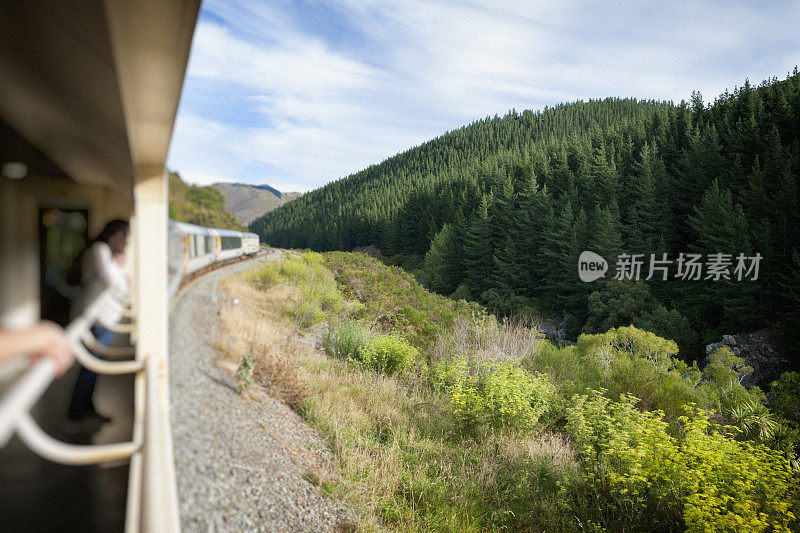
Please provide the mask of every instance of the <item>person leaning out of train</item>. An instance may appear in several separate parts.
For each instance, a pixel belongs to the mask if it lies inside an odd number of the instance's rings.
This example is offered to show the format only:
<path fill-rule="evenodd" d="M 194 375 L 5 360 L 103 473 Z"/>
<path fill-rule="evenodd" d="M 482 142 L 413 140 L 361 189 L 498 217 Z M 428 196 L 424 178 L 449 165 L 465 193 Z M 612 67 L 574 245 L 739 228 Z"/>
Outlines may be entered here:
<path fill-rule="evenodd" d="M 108 289 L 119 295 L 128 295 L 128 277 L 124 270 L 125 250 L 129 229 L 128 223 L 123 220 L 111 220 L 76 261 L 80 268 L 80 277 L 82 284 L 81 293 L 71 312 L 73 317 L 79 315 L 95 300 Z M 107 423 L 110 419 L 97 412 L 92 399 L 97 376 L 94 372 L 82 367 L 75 386 L 69 408 L 68 416 L 71 421 L 81 423 L 100 424 Z M 115 333 L 105 327 L 100 323 L 119 323 L 122 317 L 117 309 L 105 308 L 101 310 L 98 322 L 92 327 L 91 332 L 100 344 L 108 347 L 114 342 Z M 95 352 L 96 357 L 102 357 Z"/>

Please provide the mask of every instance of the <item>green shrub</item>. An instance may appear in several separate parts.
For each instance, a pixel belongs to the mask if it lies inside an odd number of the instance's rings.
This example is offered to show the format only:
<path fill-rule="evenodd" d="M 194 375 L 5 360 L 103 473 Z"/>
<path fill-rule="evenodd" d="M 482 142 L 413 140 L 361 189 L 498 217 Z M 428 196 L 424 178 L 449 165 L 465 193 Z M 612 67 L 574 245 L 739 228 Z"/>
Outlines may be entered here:
<path fill-rule="evenodd" d="M 458 286 L 454 292 L 449 297 L 454 300 L 460 300 L 469 301 L 473 299 L 472 293 L 466 283 L 465 283 Z"/>
<path fill-rule="evenodd" d="M 388 374 L 402 373 L 419 357 L 419 353 L 416 349 L 401 338 L 395 335 L 375 335 L 368 339 L 366 343 L 358 352 L 355 361 L 366 367 Z"/>
<path fill-rule="evenodd" d="M 770 440 L 780 424 L 766 406 L 759 402 L 751 399 L 748 399 L 732 407 L 726 414 L 727 419 L 736 427 L 740 430 L 740 440 L 756 440 L 762 442 Z"/>
<path fill-rule="evenodd" d="M 763 399 L 760 389 L 754 388 L 748 391 L 740 383 L 746 369 L 740 365 L 741 359 L 735 358 L 726 348 L 715 352 L 711 357 L 711 363 L 701 372 L 695 362 L 690 366 L 677 357 L 677 343 L 631 326 L 612 329 L 605 333 L 594 335 L 581 335 L 575 348 L 585 363 L 593 365 L 601 375 L 600 384 L 613 400 L 624 394 L 631 394 L 639 399 L 641 408 L 646 410 L 657 409 L 664 411 L 668 420 L 675 421 L 690 403 L 706 408 L 712 408 L 721 414 L 742 401 L 750 399 Z"/>
<path fill-rule="evenodd" d="M 592 335 L 581 335 L 577 342 L 577 348 L 579 352 L 587 357 L 596 361 L 604 371 L 609 372 L 615 360 L 621 357 L 632 359 L 643 359 L 649 361 L 655 368 L 665 371 L 672 369 L 677 361 L 672 357 L 678 354 L 678 345 L 673 341 L 664 339 L 652 333 L 630 326 L 617 328 L 612 328 L 605 333 Z"/>
<path fill-rule="evenodd" d="M 293 305 L 289 307 L 288 312 L 301 327 L 309 327 L 324 321 L 329 314 L 338 315 L 342 314 L 351 316 L 359 314 L 363 311 L 363 305 L 357 302 L 347 300 L 338 288 L 332 272 L 326 267 L 320 254 L 309 252 L 299 257 L 292 257 L 270 262 L 246 274 L 244 280 L 259 289 L 266 290 L 278 283 L 287 283 L 297 288 L 297 298 Z"/>
<path fill-rule="evenodd" d="M 728 434 L 732 428 L 722 428 L 713 424 L 703 410 L 679 417 L 679 438 L 671 437 L 669 425 L 661 419 L 661 412 L 642 412 L 634 407 L 638 399 L 624 394 L 617 403 L 594 390 L 590 396 L 576 396 L 568 412 L 567 430 L 573 435 L 584 462 L 588 497 L 593 505 L 579 502 L 575 511 L 590 512 L 585 521 L 593 520 L 611 530 L 687 529 L 691 531 L 789 531 L 792 525 L 797 525 L 794 513 L 798 504 L 797 484 L 800 480 L 792 471 L 786 458 L 762 445 L 737 441 Z M 592 515 L 591 509 L 600 510 Z"/>
<path fill-rule="evenodd" d="M 329 329 L 324 332 L 322 340 L 325 352 L 335 357 L 345 360 L 356 360 L 359 353 L 371 338 L 374 335 L 369 326 L 355 320 L 350 319 L 346 319 L 332 325 Z"/>
<path fill-rule="evenodd" d="M 753 368 L 745 364 L 743 359 L 734 355 L 732 351 L 726 345 L 713 351 L 708 357 L 708 364 L 703 370 L 703 376 L 706 380 L 711 381 L 717 384 L 721 391 L 728 392 L 735 390 L 741 382 L 743 378 L 752 373 Z"/>
<path fill-rule="evenodd" d="M 454 357 L 452 363 L 439 363 L 434 373 L 434 382 L 448 394 L 454 415 L 466 426 L 485 424 L 495 428 L 511 426 L 529 428 L 538 424 L 542 415 L 552 407 L 557 395 L 554 387 L 545 374 L 535 375 L 525 370 L 516 362 L 491 361 L 487 362 L 475 360 L 470 361 L 463 355 Z"/>
<path fill-rule="evenodd" d="M 767 441 L 768 445 L 773 449 L 783 452 L 790 461 L 795 471 L 800 472 L 800 372 L 784 372 L 779 379 L 771 384 L 770 391 L 771 401 L 770 406 L 781 420 Z"/>
<path fill-rule="evenodd" d="M 296 304 L 289 312 L 299 326 L 304 328 L 312 326 L 322 322 L 325 320 L 326 316 L 325 312 L 318 306 L 316 302 L 305 300 L 299 300 Z"/>
<path fill-rule="evenodd" d="M 772 383 L 770 388 L 771 406 L 778 415 L 784 418 L 795 427 L 800 427 L 800 373 L 796 372 L 786 372 L 780 375 L 778 380 Z"/>
<path fill-rule="evenodd" d="M 602 387 L 602 376 L 598 366 L 586 362 L 574 346 L 557 347 L 549 341 L 543 341 L 538 350 L 523 360 L 523 365 L 533 371 L 546 373 L 552 379 L 562 396 L 569 398 L 578 393 L 585 393 L 594 388 Z"/>
<path fill-rule="evenodd" d="M 603 332 L 615 327 L 633 324 L 642 329 L 675 341 L 684 353 L 696 352 L 700 349 L 697 337 L 688 320 L 675 309 L 668 310 L 650 290 L 648 283 L 641 281 L 632 282 L 613 279 L 588 296 L 588 317 L 582 331 L 589 333 Z"/>
<path fill-rule="evenodd" d="M 468 312 L 477 305 L 453 301 L 443 296 L 429 292 L 410 274 L 397 267 L 387 266 L 374 258 L 363 254 L 332 252 L 323 255 L 326 266 L 333 272 L 340 291 L 349 299 L 356 300 L 365 305 L 363 314 L 384 330 L 398 333 L 419 349 L 427 348 L 441 331 L 451 326 L 458 314 Z"/>
<path fill-rule="evenodd" d="M 695 416 L 682 418 L 685 435 L 681 443 L 679 460 L 684 470 L 680 479 L 684 505 L 683 515 L 688 531 L 730 530 L 743 531 L 793 531 L 799 524 L 794 513 L 798 512 L 798 490 L 800 478 L 791 468 L 786 458 L 762 445 L 736 441 L 714 426 L 703 412 Z"/>
<path fill-rule="evenodd" d="M 681 529 L 679 497 L 674 481 L 677 476 L 675 439 L 668 434 L 668 424 L 662 420 L 659 412 L 642 412 L 635 407 L 637 398 L 624 394 L 618 403 L 593 390 L 589 396 L 577 395 L 573 400 L 573 405 L 567 409 L 567 430 L 573 437 L 583 461 L 586 486 L 584 496 L 588 501 L 576 502 L 575 513 L 590 513 L 580 519 L 596 522 L 611 530 L 655 530 L 660 525 L 665 530 Z"/>
<path fill-rule="evenodd" d="M 702 372 L 703 381 L 701 387 L 707 391 L 713 408 L 721 414 L 728 414 L 736 410 L 747 409 L 747 405 L 759 404 L 765 401 L 765 394 L 757 387 L 745 388 L 740 382 L 753 371 L 752 367 L 746 365 L 743 359 L 735 356 L 728 347 L 722 347 L 717 349 L 709 355 L 709 362 Z"/>
<path fill-rule="evenodd" d="M 272 261 L 264 264 L 262 267 L 248 271 L 243 275 L 246 282 L 261 290 L 266 290 L 281 280 L 281 274 L 279 264 L 283 261 Z"/>
<path fill-rule="evenodd" d="M 250 386 L 254 385 L 254 382 L 252 378 L 253 371 L 256 363 L 256 358 L 251 354 L 245 354 L 242 358 L 236 372 L 237 380 L 236 392 L 240 394 Z"/>

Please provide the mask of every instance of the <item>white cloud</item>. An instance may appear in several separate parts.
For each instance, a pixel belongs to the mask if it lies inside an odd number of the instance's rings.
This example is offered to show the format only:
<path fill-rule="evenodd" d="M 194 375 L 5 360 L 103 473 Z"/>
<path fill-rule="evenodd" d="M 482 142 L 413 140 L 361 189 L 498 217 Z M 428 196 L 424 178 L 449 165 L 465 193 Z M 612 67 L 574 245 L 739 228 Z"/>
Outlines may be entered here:
<path fill-rule="evenodd" d="M 317 4 L 312 9 L 326 9 L 324 23 L 309 25 L 295 4 L 208 0 L 198 25 L 169 165 L 194 181 L 225 180 L 277 184 L 304 191 L 360 169 L 435 136 L 485 116 L 573 100 L 614 96 L 681 100 L 697 88 L 709 99 L 749 77 L 754 82 L 771 75 L 783 76 L 800 54 L 800 33 L 795 25 L 800 9 L 796 3 L 776 4 L 767 10 L 752 4 L 685 1 L 671 4 L 624 1 L 613 4 L 498 1 L 406 0 L 394 2 L 351 0 Z"/>

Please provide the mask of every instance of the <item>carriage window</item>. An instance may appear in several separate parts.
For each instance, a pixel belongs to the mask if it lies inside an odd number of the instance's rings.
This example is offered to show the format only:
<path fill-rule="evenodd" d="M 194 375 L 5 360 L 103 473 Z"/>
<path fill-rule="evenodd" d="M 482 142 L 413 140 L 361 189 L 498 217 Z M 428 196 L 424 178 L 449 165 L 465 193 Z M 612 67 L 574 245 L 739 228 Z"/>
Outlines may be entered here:
<path fill-rule="evenodd" d="M 223 236 L 221 239 L 222 250 L 236 249 L 241 247 L 241 237 L 227 237 Z"/>

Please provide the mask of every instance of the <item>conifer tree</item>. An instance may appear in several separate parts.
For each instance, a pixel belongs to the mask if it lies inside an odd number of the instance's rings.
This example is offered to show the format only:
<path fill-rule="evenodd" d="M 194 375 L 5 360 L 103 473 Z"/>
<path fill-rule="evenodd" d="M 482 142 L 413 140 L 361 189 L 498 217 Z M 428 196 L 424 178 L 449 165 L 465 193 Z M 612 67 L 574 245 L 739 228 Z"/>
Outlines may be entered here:
<path fill-rule="evenodd" d="M 619 255 L 623 252 L 623 248 L 621 232 L 621 226 L 616 204 L 611 204 L 611 206 L 604 207 L 596 206 L 591 220 L 588 244 L 588 248 L 604 257 L 609 264 L 610 269 L 613 269 Z"/>
<path fill-rule="evenodd" d="M 488 281 L 494 269 L 494 260 L 493 255 L 494 249 L 492 239 L 492 222 L 489 216 L 490 196 L 484 194 L 480 206 L 467 231 L 464 240 L 463 253 L 467 287 L 475 298 L 488 289 Z"/>
<path fill-rule="evenodd" d="M 695 319 L 707 324 L 715 334 L 719 334 L 717 327 L 730 331 L 736 331 L 747 324 L 747 311 L 753 304 L 751 287 L 747 281 L 736 281 L 733 275 L 735 258 L 741 253 L 749 256 L 751 251 L 748 237 L 747 222 L 741 206 L 733 203 L 731 191 L 721 189 L 715 180 L 689 218 L 689 223 L 696 237 L 694 243 L 691 247 L 692 251 L 701 254 L 706 263 L 703 282 L 694 284 L 694 295 L 698 300 L 691 305 L 695 311 Z M 714 254 L 726 254 L 731 263 L 728 268 L 727 280 L 724 276 L 707 279 L 711 274 L 708 270 L 708 265 Z"/>
<path fill-rule="evenodd" d="M 463 274 L 463 245 L 459 236 L 453 232 L 451 225 L 446 223 L 440 232 L 436 234 L 426 255 L 424 265 L 425 279 L 430 289 L 443 294 L 450 294 L 455 291 L 462 280 Z"/>
<path fill-rule="evenodd" d="M 610 164 L 607 157 L 605 144 L 601 142 L 594 152 L 589 165 L 589 183 L 593 190 L 591 197 L 592 205 L 608 206 L 613 202 L 617 202 L 617 198 L 619 183 L 619 178 L 616 169 L 613 164 Z"/>
<path fill-rule="evenodd" d="M 791 263 L 785 267 L 779 285 L 782 305 L 781 320 L 780 325 L 789 340 L 790 351 L 796 362 L 800 360 L 800 313 L 797 312 L 800 307 L 800 253 L 797 249 L 793 250 Z"/>

